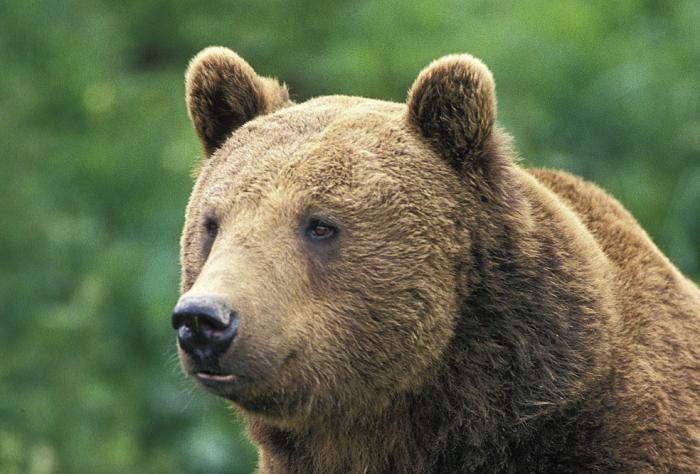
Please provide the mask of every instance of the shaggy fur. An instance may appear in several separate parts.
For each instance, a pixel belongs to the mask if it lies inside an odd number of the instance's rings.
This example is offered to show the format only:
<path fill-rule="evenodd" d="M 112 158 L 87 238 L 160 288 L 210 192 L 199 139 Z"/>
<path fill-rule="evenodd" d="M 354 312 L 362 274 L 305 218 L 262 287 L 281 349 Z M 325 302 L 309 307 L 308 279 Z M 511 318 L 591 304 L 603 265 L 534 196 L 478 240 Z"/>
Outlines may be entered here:
<path fill-rule="evenodd" d="M 593 185 L 562 172 L 524 169 L 515 163 L 508 136 L 496 125 L 494 85 L 489 69 L 469 55 L 449 56 L 431 64 L 418 76 L 405 105 L 337 95 L 292 105 L 284 87 L 261 78 L 233 52 L 215 47 L 195 57 L 187 73 L 187 109 L 208 157 L 202 166 L 188 206 L 182 241 L 182 294 L 222 297 L 241 316 L 237 337 L 215 366 L 221 374 L 236 374 L 237 382 L 207 386 L 212 392 L 233 402 L 248 424 L 250 435 L 260 450 L 260 472 L 692 472 L 700 466 L 700 291 L 664 257 L 634 220 L 615 200 Z M 336 226 L 338 234 L 328 242 L 312 242 L 306 233 L 310 220 L 319 218 Z M 183 370 L 193 375 L 203 368 L 181 351 Z M 207 233 L 210 222 L 217 222 L 218 234 Z"/>

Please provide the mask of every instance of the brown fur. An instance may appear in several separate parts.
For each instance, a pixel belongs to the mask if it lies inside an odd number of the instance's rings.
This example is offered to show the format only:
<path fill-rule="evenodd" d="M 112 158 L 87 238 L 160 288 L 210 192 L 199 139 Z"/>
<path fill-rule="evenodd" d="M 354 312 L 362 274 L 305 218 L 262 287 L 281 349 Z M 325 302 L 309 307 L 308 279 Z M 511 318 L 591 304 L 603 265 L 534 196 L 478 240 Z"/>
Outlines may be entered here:
<path fill-rule="evenodd" d="M 260 452 L 260 472 L 691 472 L 700 466 L 700 290 L 673 267 L 633 219 L 615 200 L 593 185 L 562 172 L 524 169 L 515 163 L 507 135 L 495 124 L 495 94 L 490 71 L 469 55 L 445 57 L 421 72 L 405 105 L 353 97 L 327 96 L 291 106 L 285 89 L 258 77 L 244 61 L 221 47 L 202 51 L 188 69 L 188 111 L 207 154 L 189 203 L 182 240 L 182 294 L 223 297 L 240 315 L 239 334 L 218 363 L 223 372 L 236 374 L 241 382 L 211 389 L 238 407 Z M 320 216 L 338 225 L 338 237 L 323 247 L 309 241 L 304 231 L 309 216 Z M 208 237 L 204 225 L 213 218 L 220 225 L 217 238 Z M 198 369 L 185 353 L 181 353 L 183 369 L 190 374 Z"/>

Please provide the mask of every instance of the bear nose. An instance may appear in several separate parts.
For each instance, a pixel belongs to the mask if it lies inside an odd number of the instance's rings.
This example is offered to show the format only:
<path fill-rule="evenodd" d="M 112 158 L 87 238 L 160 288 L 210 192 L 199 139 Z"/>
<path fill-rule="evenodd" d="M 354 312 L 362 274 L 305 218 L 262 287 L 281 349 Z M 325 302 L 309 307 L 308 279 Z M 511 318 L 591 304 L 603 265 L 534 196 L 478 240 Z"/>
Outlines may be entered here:
<path fill-rule="evenodd" d="M 173 312 L 172 319 L 173 328 L 176 329 L 179 343 L 182 349 L 191 354 L 199 356 L 216 356 L 226 351 L 237 333 L 239 319 L 237 314 L 231 310 L 223 299 L 209 296 L 183 296 L 178 302 Z"/>

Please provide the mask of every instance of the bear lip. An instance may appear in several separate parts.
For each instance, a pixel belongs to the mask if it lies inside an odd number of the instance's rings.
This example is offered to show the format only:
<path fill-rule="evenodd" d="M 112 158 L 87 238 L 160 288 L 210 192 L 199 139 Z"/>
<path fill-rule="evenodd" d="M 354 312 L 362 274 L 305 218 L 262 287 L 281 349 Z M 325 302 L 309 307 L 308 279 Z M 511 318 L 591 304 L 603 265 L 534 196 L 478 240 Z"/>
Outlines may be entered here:
<path fill-rule="evenodd" d="M 195 376 L 201 381 L 206 383 L 206 382 L 229 383 L 236 382 L 238 378 L 235 374 L 216 374 L 205 372 L 199 371 L 201 372 L 196 372 Z"/>

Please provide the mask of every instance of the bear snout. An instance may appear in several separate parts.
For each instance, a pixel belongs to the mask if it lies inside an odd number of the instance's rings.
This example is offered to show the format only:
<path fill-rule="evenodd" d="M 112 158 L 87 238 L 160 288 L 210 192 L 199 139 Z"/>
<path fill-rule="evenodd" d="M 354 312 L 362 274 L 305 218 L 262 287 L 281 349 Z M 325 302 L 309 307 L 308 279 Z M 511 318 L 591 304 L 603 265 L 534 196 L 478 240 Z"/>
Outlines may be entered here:
<path fill-rule="evenodd" d="M 173 328 L 177 331 L 177 338 L 180 346 L 186 353 L 199 360 L 210 360 L 215 359 L 229 348 L 237 333 L 239 322 L 239 317 L 237 313 L 231 310 L 228 304 L 220 298 L 211 296 L 190 296 L 184 295 L 178 302 L 173 312 L 172 319 Z"/>

